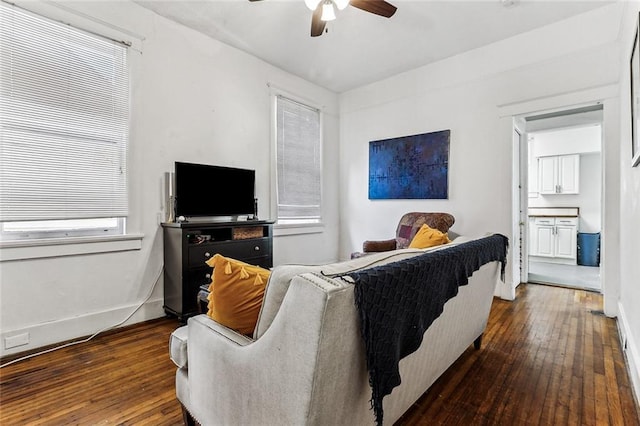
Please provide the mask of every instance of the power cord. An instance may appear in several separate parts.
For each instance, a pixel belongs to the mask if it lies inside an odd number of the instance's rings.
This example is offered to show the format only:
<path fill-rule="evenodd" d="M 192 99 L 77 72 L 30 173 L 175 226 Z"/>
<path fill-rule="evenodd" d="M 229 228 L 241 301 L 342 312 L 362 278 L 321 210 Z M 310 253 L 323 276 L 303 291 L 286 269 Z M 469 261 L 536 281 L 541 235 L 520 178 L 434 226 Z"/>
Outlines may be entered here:
<path fill-rule="evenodd" d="M 150 298 L 164 270 L 164 265 L 160 270 L 149 292 L 143 301 L 127 316 L 121 321 L 113 325 L 104 328 L 96 332 L 92 335 L 84 339 L 67 343 L 63 345 L 57 346 L 49 349 L 34 353 L 21 357 L 0 365 L 0 369 L 21 361 L 68 347 L 79 344 L 88 342 L 98 335 L 103 332 L 117 327 L 121 325 L 131 318 Z"/>

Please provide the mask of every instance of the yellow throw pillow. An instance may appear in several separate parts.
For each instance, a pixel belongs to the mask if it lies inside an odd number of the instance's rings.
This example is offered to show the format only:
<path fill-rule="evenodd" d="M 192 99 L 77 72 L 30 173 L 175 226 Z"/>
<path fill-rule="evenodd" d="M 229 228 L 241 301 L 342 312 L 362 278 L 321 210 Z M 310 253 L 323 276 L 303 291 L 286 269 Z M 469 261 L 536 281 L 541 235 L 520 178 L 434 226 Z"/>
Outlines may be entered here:
<path fill-rule="evenodd" d="M 439 245 L 440 245 L 452 242 L 448 237 L 447 233 L 443 233 L 436 229 L 430 228 L 427 224 L 423 224 L 412 240 L 408 248 L 415 248 L 422 249 Z"/>
<path fill-rule="evenodd" d="M 209 288 L 208 316 L 217 322 L 246 335 L 251 335 L 255 328 L 262 302 L 266 283 L 270 274 L 269 270 L 217 254 L 205 263 L 214 268 L 212 281 Z"/>

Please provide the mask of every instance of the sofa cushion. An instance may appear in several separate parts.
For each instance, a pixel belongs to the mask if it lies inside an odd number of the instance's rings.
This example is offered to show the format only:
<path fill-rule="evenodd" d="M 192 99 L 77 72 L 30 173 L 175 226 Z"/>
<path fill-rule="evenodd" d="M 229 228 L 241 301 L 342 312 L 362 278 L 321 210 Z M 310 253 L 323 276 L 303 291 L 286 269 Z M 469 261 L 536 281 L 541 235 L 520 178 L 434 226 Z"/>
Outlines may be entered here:
<path fill-rule="evenodd" d="M 207 315 L 217 322 L 246 335 L 251 335 L 254 331 L 263 300 L 264 290 L 270 274 L 269 270 L 217 254 L 208 260 L 207 264 L 213 268 L 213 278 L 209 290 L 209 302 Z"/>
<path fill-rule="evenodd" d="M 446 233 L 444 233 L 436 229 L 431 228 L 425 223 L 416 234 L 409 245 L 409 248 L 426 248 L 440 245 L 450 243 L 451 241 Z"/>
<path fill-rule="evenodd" d="M 187 346 L 188 326 L 182 326 L 171 333 L 170 338 L 170 357 L 171 359 L 177 367 L 186 369 L 188 367 Z"/>

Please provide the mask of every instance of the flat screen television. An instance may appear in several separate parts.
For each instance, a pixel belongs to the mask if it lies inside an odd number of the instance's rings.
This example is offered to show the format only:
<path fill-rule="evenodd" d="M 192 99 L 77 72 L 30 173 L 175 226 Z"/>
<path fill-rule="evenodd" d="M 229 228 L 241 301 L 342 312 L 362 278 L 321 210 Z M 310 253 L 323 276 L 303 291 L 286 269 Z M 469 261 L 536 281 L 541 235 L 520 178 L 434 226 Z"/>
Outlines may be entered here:
<path fill-rule="evenodd" d="M 175 162 L 175 211 L 176 217 L 182 216 L 186 218 L 207 217 L 249 216 L 254 214 L 255 184 L 255 170 L 181 162 Z"/>

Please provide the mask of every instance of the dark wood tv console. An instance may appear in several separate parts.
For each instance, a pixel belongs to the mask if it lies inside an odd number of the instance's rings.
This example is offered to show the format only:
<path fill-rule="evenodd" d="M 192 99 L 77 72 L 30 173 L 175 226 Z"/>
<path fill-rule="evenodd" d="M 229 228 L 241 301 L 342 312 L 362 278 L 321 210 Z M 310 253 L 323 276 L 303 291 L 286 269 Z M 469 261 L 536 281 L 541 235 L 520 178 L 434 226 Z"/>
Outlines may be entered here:
<path fill-rule="evenodd" d="M 163 223 L 164 247 L 164 309 L 167 314 L 178 317 L 181 322 L 185 322 L 188 317 L 199 313 L 198 294 L 200 286 L 210 284 L 212 268 L 204 263 L 217 253 L 254 265 L 269 268 L 273 267 L 272 248 L 272 226 L 274 222 L 270 221 L 251 220 L 232 222 L 185 222 Z"/>

